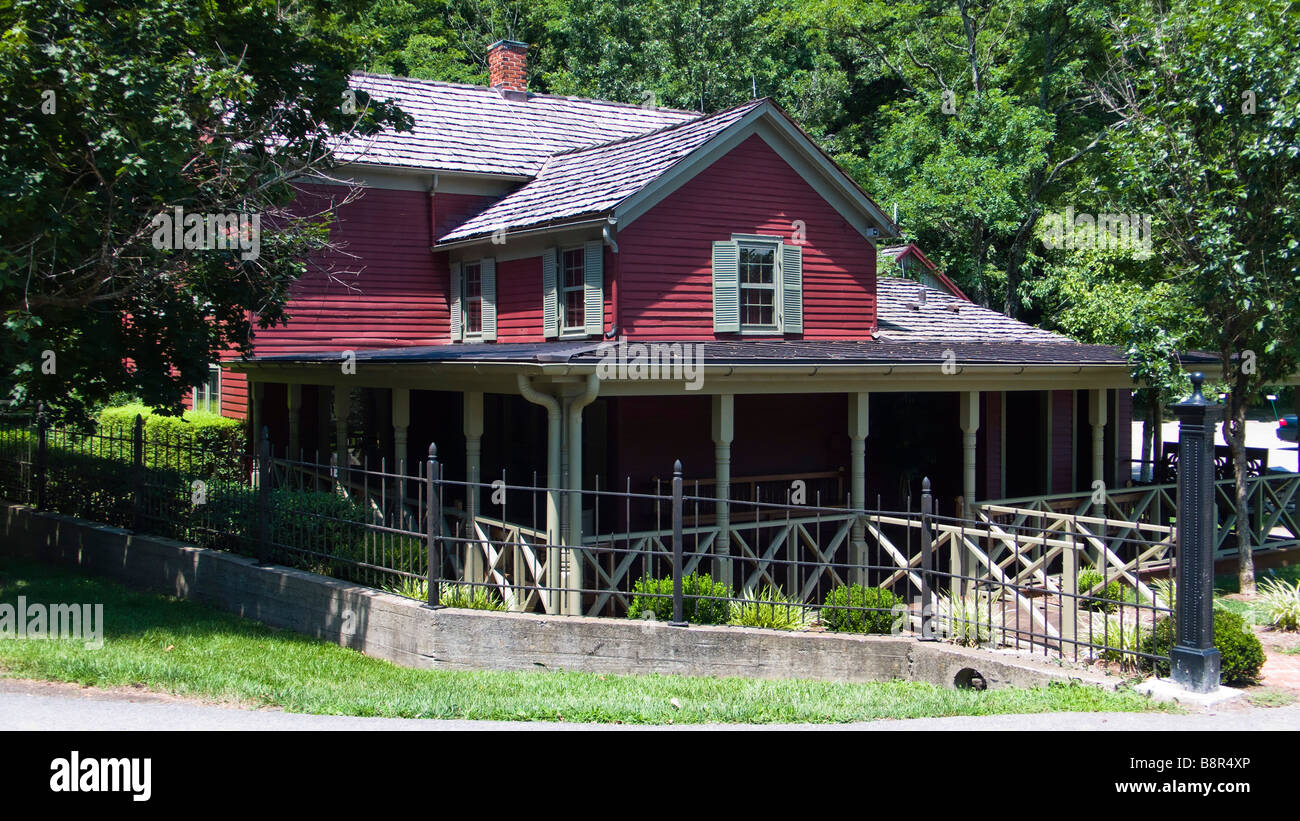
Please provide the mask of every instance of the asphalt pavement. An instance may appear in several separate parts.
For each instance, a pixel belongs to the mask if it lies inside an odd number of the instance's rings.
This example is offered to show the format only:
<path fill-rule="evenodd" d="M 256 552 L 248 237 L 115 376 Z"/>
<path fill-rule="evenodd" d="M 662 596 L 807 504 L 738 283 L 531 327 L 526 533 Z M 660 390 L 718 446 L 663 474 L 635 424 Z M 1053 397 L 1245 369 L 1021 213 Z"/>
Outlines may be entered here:
<path fill-rule="evenodd" d="M 88 731 L 193 730 L 352 731 L 360 730 L 415 731 L 507 730 L 520 731 L 565 730 L 762 730 L 893 731 L 916 730 L 1023 731 L 1100 730 L 1136 731 L 1229 730 L 1300 730 L 1300 704 L 1277 708 L 1252 707 L 1238 701 L 1210 710 L 1178 715 L 1159 713 L 1060 713 L 891 720 L 829 725 L 743 725 L 727 724 L 656 726 L 527 722 L 370 718 L 298 714 L 271 709 L 248 709 L 210 704 L 147 692 L 106 691 L 72 685 L 9 679 L 0 681 L 0 731 L 29 730 Z"/>

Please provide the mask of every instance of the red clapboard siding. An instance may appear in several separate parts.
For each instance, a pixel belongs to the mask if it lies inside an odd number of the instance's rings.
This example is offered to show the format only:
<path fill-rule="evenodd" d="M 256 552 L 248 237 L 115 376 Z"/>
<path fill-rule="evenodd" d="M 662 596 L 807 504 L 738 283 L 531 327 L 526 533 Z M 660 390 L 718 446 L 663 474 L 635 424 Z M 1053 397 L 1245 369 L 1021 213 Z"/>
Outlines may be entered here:
<path fill-rule="evenodd" d="M 542 265 L 540 256 L 523 259 L 499 261 L 497 265 L 497 336 L 499 342 L 537 342 L 543 339 L 542 326 L 543 318 Z"/>
<path fill-rule="evenodd" d="M 804 339 L 869 340 L 875 321 L 875 248 L 856 231 L 756 134 L 721 158 L 619 233 L 619 321 L 629 338 L 699 340 L 712 340 L 712 242 L 729 239 L 733 233 L 758 233 L 793 238 L 795 220 L 804 222 L 806 234 L 803 256 Z"/>
<path fill-rule="evenodd" d="M 545 338 L 543 332 L 543 297 L 541 256 L 497 262 L 498 333 L 497 342 L 542 342 Z M 609 330 L 615 322 L 614 300 L 613 295 L 617 285 L 619 256 L 606 247 L 603 254 L 604 286 L 604 329 Z"/>
<path fill-rule="evenodd" d="M 256 331 L 255 350 L 259 356 L 326 350 L 339 350 L 444 343 L 448 336 L 448 275 L 446 254 L 431 255 L 430 198 L 427 193 L 367 188 L 356 201 L 339 207 L 331 238 L 344 246 L 341 251 L 317 255 L 305 274 L 291 287 L 287 325 Z M 314 198 L 343 197 L 343 189 L 330 186 L 304 196 L 303 208 L 314 207 Z M 456 195 L 438 195 L 440 205 L 445 197 L 454 204 L 460 202 Z"/>
<path fill-rule="evenodd" d="M 1073 453 L 1074 423 L 1074 392 L 1069 390 L 1051 391 L 1050 399 L 1052 434 L 1052 468 L 1051 493 L 1068 493 L 1073 491 L 1074 478 L 1073 473 L 1074 462 Z"/>
<path fill-rule="evenodd" d="M 246 376 L 241 373 L 235 373 L 224 369 L 221 376 L 221 411 L 222 415 L 243 420 L 248 414 L 248 385 Z"/>

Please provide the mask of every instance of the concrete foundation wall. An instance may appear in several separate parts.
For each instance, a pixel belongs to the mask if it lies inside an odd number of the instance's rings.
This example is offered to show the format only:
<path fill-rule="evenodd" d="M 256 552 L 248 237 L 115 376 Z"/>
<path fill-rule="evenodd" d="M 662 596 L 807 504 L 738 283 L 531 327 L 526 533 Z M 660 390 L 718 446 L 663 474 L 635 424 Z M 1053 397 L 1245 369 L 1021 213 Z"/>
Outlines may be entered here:
<path fill-rule="evenodd" d="M 305 572 L 276 566 L 263 569 L 247 558 L 11 505 L 4 508 L 3 554 L 76 566 L 115 579 L 131 587 L 191 599 L 267 624 L 334 642 L 401 665 L 420 668 L 523 670 L 555 669 L 618 674 L 647 673 L 852 681 L 921 680 L 948 687 L 975 671 L 988 687 L 1041 685 L 1050 681 L 1082 680 L 1110 686 L 1117 681 L 1011 656 L 900 637 L 797 633 L 732 627 L 673 628 L 662 623 L 606 618 L 559 617 L 449 609 L 430 610 L 407 598 Z"/>

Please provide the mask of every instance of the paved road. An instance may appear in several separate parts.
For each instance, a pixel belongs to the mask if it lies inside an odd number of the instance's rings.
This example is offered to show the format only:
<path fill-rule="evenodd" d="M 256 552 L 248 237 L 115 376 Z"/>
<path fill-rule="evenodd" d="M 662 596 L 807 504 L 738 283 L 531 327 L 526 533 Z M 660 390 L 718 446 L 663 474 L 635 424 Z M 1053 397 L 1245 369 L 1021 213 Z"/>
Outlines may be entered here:
<path fill-rule="evenodd" d="M 1246 441 L 1247 447 L 1261 447 L 1269 449 L 1268 465 L 1294 471 L 1298 468 L 1298 453 L 1296 444 L 1282 441 L 1276 437 L 1277 422 L 1270 420 L 1266 421 L 1248 420 Z M 1133 422 L 1132 437 L 1132 458 L 1136 460 L 1140 459 L 1142 438 L 1142 424 L 1139 420 Z M 1178 422 L 1165 422 L 1162 426 L 1163 442 L 1174 442 L 1178 441 Z M 1226 444 L 1224 439 L 1221 425 L 1216 425 L 1216 444 L 1222 445 Z"/>
<path fill-rule="evenodd" d="M 810 729 L 810 725 L 683 725 L 676 727 L 640 727 L 633 725 L 591 725 L 558 723 L 366 718 L 296 714 L 275 710 L 249 710 L 211 705 L 145 692 L 102 691 L 70 685 L 0 679 L 0 730 L 54 730 L 77 731 L 112 730 L 521 730 L 651 729 L 768 730 Z M 1163 714 L 1070 713 L 877 721 L 842 725 L 816 725 L 817 729 L 887 731 L 910 730 L 964 730 L 983 731 L 1034 730 L 1300 730 L 1300 704 L 1282 708 L 1256 708 L 1234 703 L 1209 712 L 1174 716 Z"/>

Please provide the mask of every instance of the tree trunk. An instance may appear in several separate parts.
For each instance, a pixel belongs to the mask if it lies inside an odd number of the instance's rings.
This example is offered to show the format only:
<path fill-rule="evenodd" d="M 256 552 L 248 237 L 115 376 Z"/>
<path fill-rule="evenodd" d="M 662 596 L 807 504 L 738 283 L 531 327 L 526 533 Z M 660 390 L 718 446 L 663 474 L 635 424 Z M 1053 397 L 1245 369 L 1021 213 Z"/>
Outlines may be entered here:
<path fill-rule="evenodd" d="M 1154 477 L 1154 462 L 1156 455 L 1153 449 L 1155 433 L 1155 427 L 1158 423 L 1157 412 L 1157 401 L 1154 390 L 1147 389 L 1147 405 L 1143 422 L 1141 450 L 1140 455 L 1139 477 L 1141 481 L 1146 482 L 1152 481 Z"/>
<path fill-rule="evenodd" d="M 1240 592 L 1252 596 L 1256 591 L 1253 563 L 1253 535 L 1248 507 L 1245 443 L 1246 433 L 1246 415 L 1247 405 L 1245 397 L 1237 388 L 1229 394 L 1229 418 L 1224 420 L 1224 433 L 1230 449 L 1234 470 L 1235 507 L 1237 520 L 1236 525 L 1239 553 L 1239 574 Z"/>
<path fill-rule="evenodd" d="M 1163 417 L 1165 406 L 1162 396 L 1157 393 L 1155 401 L 1155 425 L 1153 431 L 1153 441 L 1152 445 L 1153 453 L 1153 461 L 1163 464 L 1164 441 L 1163 434 Z"/>

